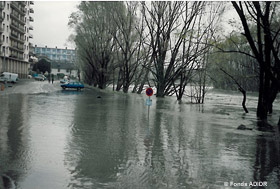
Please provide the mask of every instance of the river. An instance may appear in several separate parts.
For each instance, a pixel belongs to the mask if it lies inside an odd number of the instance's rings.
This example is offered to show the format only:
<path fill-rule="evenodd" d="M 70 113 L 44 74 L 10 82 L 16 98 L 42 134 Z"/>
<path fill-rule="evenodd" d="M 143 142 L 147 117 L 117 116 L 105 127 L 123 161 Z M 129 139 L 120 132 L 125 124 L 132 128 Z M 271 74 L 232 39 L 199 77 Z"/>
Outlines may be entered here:
<path fill-rule="evenodd" d="M 203 105 L 184 103 L 178 103 L 174 97 L 167 97 L 163 99 L 152 98 L 152 105 L 148 113 L 148 108 L 145 103 L 147 97 L 143 95 L 120 93 L 87 89 L 81 92 L 67 90 L 43 94 L 13 94 L 0 96 L 1 107 L 0 132 L 0 173 L 10 180 L 10 188 L 34 189 L 93 188 L 139 189 L 194 188 L 251 188 L 252 184 L 267 185 L 267 188 L 280 188 L 280 144 L 276 132 L 262 132 L 257 129 L 257 121 L 255 116 L 257 99 L 256 94 L 249 94 L 247 98 L 247 106 L 249 113 L 245 114 L 241 106 L 242 96 L 238 93 L 210 90 Z M 276 125 L 280 112 L 278 99 L 273 114 L 269 119 L 270 124 Z M 254 130 L 236 130 L 241 123 Z"/>

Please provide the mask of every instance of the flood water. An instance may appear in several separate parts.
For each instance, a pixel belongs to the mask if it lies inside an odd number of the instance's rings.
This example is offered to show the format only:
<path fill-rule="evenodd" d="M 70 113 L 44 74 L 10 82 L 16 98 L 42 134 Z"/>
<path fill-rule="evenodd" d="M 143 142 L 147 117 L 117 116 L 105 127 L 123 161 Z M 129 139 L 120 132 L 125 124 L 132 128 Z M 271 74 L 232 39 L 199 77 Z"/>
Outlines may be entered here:
<path fill-rule="evenodd" d="M 243 188 L 251 188 L 250 182 L 258 182 L 267 183 L 267 188 L 280 188 L 280 144 L 276 132 L 263 132 L 257 130 L 257 121 L 255 116 L 257 95 L 249 95 L 247 102 L 249 114 L 244 114 L 241 106 L 242 96 L 237 93 L 226 93 L 219 91 L 209 91 L 204 105 L 200 105 L 185 103 L 178 103 L 174 97 L 159 99 L 152 97 L 153 102 L 148 114 L 148 108 L 145 104 L 146 97 L 143 95 L 103 92 L 88 89 L 81 92 L 71 91 L 62 91 L 46 94 L 14 94 L 7 96 L 0 96 L 1 107 L 0 130 L 0 172 L 12 181 L 9 187 L 26 189 L 101 188 L 132 189 L 199 188 L 233 188 L 232 182 L 237 185 L 243 182 L 249 186 Z M 276 124 L 280 113 L 278 100 L 275 113 L 269 119 L 270 123 Z M 236 129 L 241 123 L 253 129 L 244 131 Z"/>

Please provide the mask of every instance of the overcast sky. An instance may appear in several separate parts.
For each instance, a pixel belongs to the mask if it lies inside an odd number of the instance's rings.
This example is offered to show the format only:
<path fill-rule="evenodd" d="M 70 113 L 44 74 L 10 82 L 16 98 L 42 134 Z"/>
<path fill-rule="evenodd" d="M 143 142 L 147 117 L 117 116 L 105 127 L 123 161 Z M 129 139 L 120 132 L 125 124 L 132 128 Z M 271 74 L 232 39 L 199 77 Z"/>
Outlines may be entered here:
<path fill-rule="evenodd" d="M 76 10 L 76 7 L 79 3 L 79 1 L 34 1 L 33 10 L 34 8 L 34 13 L 30 15 L 34 18 L 33 26 L 35 29 L 30 31 L 34 38 L 30 41 L 35 45 L 40 46 L 47 46 L 53 48 L 57 47 L 58 48 L 63 48 L 67 47 L 70 48 L 74 48 L 73 44 L 66 42 L 71 32 L 68 26 L 68 21 L 70 14 Z"/>

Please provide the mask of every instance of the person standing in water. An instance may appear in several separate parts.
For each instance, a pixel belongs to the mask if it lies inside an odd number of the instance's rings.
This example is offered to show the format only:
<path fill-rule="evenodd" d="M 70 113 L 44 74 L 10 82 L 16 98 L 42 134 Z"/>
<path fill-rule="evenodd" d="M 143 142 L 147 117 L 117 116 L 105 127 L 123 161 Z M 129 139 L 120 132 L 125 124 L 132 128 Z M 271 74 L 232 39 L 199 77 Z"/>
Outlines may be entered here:
<path fill-rule="evenodd" d="M 54 74 L 51 74 L 52 80 L 52 85 L 54 81 Z"/>

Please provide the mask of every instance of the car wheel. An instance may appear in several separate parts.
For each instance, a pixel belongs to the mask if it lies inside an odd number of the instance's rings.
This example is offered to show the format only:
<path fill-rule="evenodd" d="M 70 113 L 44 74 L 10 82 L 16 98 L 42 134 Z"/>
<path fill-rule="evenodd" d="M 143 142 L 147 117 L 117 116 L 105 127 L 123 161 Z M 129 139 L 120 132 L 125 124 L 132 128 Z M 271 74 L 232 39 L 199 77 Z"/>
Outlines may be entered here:
<path fill-rule="evenodd" d="M 65 88 L 67 87 L 63 87 L 63 90 L 67 89 Z"/>

